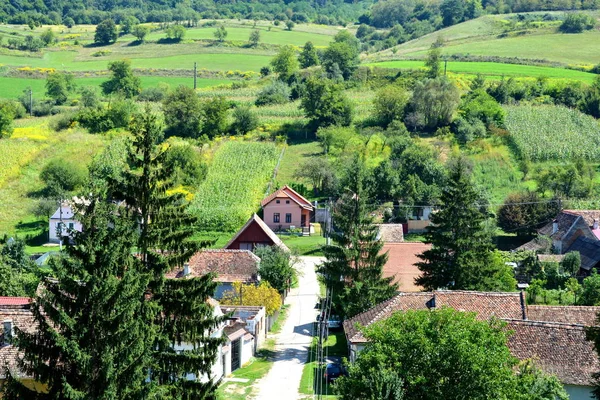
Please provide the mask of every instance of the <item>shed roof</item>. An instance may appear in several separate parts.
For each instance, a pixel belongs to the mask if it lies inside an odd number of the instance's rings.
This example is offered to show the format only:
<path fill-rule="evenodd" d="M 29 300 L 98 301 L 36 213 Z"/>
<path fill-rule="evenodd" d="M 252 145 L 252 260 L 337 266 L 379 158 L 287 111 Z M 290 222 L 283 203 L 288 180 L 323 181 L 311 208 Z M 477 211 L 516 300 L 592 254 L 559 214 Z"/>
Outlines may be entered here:
<path fill-rule="evenodd" d="M 600 261 L 600 241 L 583 236 L 579 236 L 571 245 L 566 252 L 577 251 L 580 253 L 581 259 L 581 268 L 587 271 L 589 271 L 595 267 Z"/>
<path fill-rule="evenodd" d="M 248 250 L 214 249 L 216 250 L 203 250 L 196 253 L 191 257 L 188 263 L 189 269 L 189 273 L 186 277 L 184 269 L 176 269 L 166 274 L 167 279 L 176 279 L 190 277 L 197 277 L 212 273 L 217 275 L 215 279 L 216 282 L 256 282 L 258 279 L 258 266 L 261 259 Z"/>
<path fill-rule="evenodd" d="M 399 243 L 404 242 L 403 225 L 401 224 L 377 224 L 379 231 L 378 236 L 381 241 L 385 243 Z"/>

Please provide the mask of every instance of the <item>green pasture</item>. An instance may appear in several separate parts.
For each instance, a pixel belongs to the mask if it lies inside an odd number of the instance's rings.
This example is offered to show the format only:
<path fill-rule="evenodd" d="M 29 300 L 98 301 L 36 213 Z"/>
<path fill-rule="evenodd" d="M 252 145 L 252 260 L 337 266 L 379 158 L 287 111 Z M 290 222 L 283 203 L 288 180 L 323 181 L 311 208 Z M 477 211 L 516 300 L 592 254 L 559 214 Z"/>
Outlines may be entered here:
<path fill-rule="evenodd" d="M 18 98 L 26 89 L 31 88 L 36 98 L 45 97 L 45 79 L 0 77 L 0 98 Z M 176 87 L 182 85 L 193 87 L 193 78 L 189 77 L 172 77 L 150 76 L 141 76 L 142 88 L 156 87 L 160 83 L 166 83 L 172 87 Z M 92 86 L 99 87 L 101 83 L 108 79 L 105 77 L 93 77 L 91 78 L 77 78 L 76 81 L 78 87 Z M 197 87 L 202 88 L 220 85 L 232 82 L 226 79 L 197 79 Z"/>
<path fill-rule="evenodd" d="M 591 84 L 597 75 L 580 71 L 561 68 L 546 67 L 488 62 L 470 62 L 448 61 L 446 71 L 459 74 L 472 74 L 470 75 L 482 74 L 491 77 L 513 76 L 516 77 L 545 77 L 555 79 L 565 79 L 578 80 Z M 366 65 L 385 68 L 411 69 L 424 68 L 424 64 L 422 61 L 400 60 L 366 64 Z"/>
<path fill-rule="evenodd" d="M 69 71 L 91 71 L 106 70 L 109 62 L 119 59 L 127 58 L 131 60 L 133 68 L 162 69 L 192 69 L 195 61 L 200 69 L 229 71 L 227 70 L 256 71 L 270 62 L 271 56 L 267 55 L 242 54 L 238 53 L 219 53 L 218 48 L 214 48 L 215 53 L 187 54 L 165 56 L 160 52 L 153 52 L 153 54 L 145 54 L 141 57 L 127 57 L 127 54 L 122 54 L 118 57 L 110 56 L 97 57 L 93 60 L 80 61 L 76 60 L 78 53 L 74 51 L 49 51 L 44 53 L 43 57 L 26 57 L 4 54 L 0 55 L 0 66 L 43 68 L 51 68 Z"/>

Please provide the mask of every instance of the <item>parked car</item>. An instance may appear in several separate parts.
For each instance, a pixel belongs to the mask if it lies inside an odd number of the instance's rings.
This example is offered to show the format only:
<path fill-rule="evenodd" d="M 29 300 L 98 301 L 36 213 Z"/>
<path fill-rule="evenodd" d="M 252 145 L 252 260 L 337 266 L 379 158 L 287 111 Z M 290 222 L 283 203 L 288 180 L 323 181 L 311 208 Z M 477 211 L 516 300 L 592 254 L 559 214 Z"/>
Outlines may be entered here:
<path fill-rule="evenodd" d="M 325 370 L 324 377 L 327 383 L 329 384 L 333 382 L 338 378 L 343 375 L 346 375 L 346 371 L 342 365 L 338 363 L 328 363 Z"/>

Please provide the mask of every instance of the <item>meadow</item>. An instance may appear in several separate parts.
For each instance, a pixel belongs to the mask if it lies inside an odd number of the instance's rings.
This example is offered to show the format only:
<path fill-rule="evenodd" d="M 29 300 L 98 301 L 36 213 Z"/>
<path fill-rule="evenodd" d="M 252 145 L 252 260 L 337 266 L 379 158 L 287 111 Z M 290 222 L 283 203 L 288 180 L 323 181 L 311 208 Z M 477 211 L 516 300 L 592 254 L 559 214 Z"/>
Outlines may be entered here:
<path fill-rule="evenodd" d="M 579 158 L 591 161 L 597 161 L 600 157 L 600 126 L 597 120 L 576 110 L 560 106 L 546 105 L 539 106 L 522 105 L 505 107 L 507 112 L 505 124 L 510 133 L 511 138 L 518 152 L 526 156 L 532 161 L 560 161 L 573 160 Z"/>
<path fill-rule="evenodd" d="M 563 79 L 576 80 L 588 83 L 592 83 L 596 76 L 595 74 L 580 71 L 561 68 L 512 64 L 508 64 L 493 62 L 469 62 L 453 61 L 451 60 L 447 62 L 447 71 L 451 73 L 471 75 L 481 74 L 487 77 L 497 79 L 504 76 L 523 77 L 546 77 L 552 79 Z M 365 64 L 371 66 L 385 68 L 410 69 L 415 69 L 424 68 L 424 62 L 413 60 L 396 60 Z"/>
<path fill-rule="evenodd" d="M 267 188 L 267 184 L 271 180 L 280 152 L 273 142 L 246 142 L 229 140 L 219 145 L 214 154 L 206 178 L 200 185 L 191 204 L 190 210 L 199 217 L 200 226 L 204 229 L 226 232 L 233 232 L 240 228 L 254 212 L 258 211 L 259 206 Z"/>

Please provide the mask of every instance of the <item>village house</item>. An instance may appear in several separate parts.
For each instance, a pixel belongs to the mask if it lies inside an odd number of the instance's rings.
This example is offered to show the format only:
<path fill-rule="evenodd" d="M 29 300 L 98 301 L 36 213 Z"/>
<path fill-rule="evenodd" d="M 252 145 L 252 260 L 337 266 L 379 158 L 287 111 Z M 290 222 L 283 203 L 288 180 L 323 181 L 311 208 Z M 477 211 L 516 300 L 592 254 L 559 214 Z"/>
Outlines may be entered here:
<path fill-rule="evenodd" d="M 289 253 L 289 249 L 281 240 L 257 214 L 254 214 L 226 245 L 224 249 L 239 250 L 245 250 L 254 251 L 255 248 L 259 246 L 276 246 Z"/>
<path fill-rule="evenodd" d="M 436 291 L 432 292 L 400 293 L 388 300 L 344 322 L 344 329 L 349 348 L 350 360 L 354 361 L 361 350 L 369 343 L 361 333 L 360 326 L 365 327 L 389 317 L 395 312 L 410 310 L 433 310 L 443 307 L 449 307 L 466 312 L 475 312 L 479 320 L 487 320 L 493 317 L 507 321 L 507 329 L 514 331 L 508 342 L 508 346 L 512 354 L 521 360 L 532 359 L 547 373 L 555 374 L 561 381 L 572 400 L 588 400 L 592 398 L 591 394 L 594 383 L 593 373 L 600 371 L 600 363 L 592 342 L 586 340 L 586 327 L 594 325 L 600 307 L 558 306 L 526 306 L 524 292 L 513 292 Z"/>
<path fill-rule="evenodd" d="M 68 201 L 62 203 L 52 215 L 49 220 L 49 242 L 54 243 L 59 243 L 72 235 L 71 232 L 75 231 L 82 232 L 82 224 L 77 220 L 72 201 Z"/>
<path fill-rule="evenodd" d="M 176 269 L 166 274 L 166 278 L 171 279 L 183 279 L 202 276 L 211 273 L 217 274 L 214 280 L 217 284 L 214 296 L 215 299 L 220 300 L 226 291 L 233 289 L 233 282 L 241 282 L 245 284 L 257 284 L 261 281 L 258 273 L 260 258 L 248 250 L 212 249 L 208 249 L 199 251 L 193 255 L 183 268 Z"/>
<path fill-rule="evenodd" d="M 286 185 L 265 198 L 261 203 L 264 220 L 268 227 L 275 231 L 288 230 L 294 228 L 302 228 L 308 230 L 310 227 L 311 217 L 315 207 L 305 198 L 288 186 Z"/>
<path fill-rule="evenodd" d="M 254 351 L 255 352 L 263 345 L 267 337 L 268 324 L 265 307 L 261 306 L 226 305 L 221 305 L 221 310 L 233 321 L 241 322 L 245 323 L 244 328 L 253 335 Z"/>

